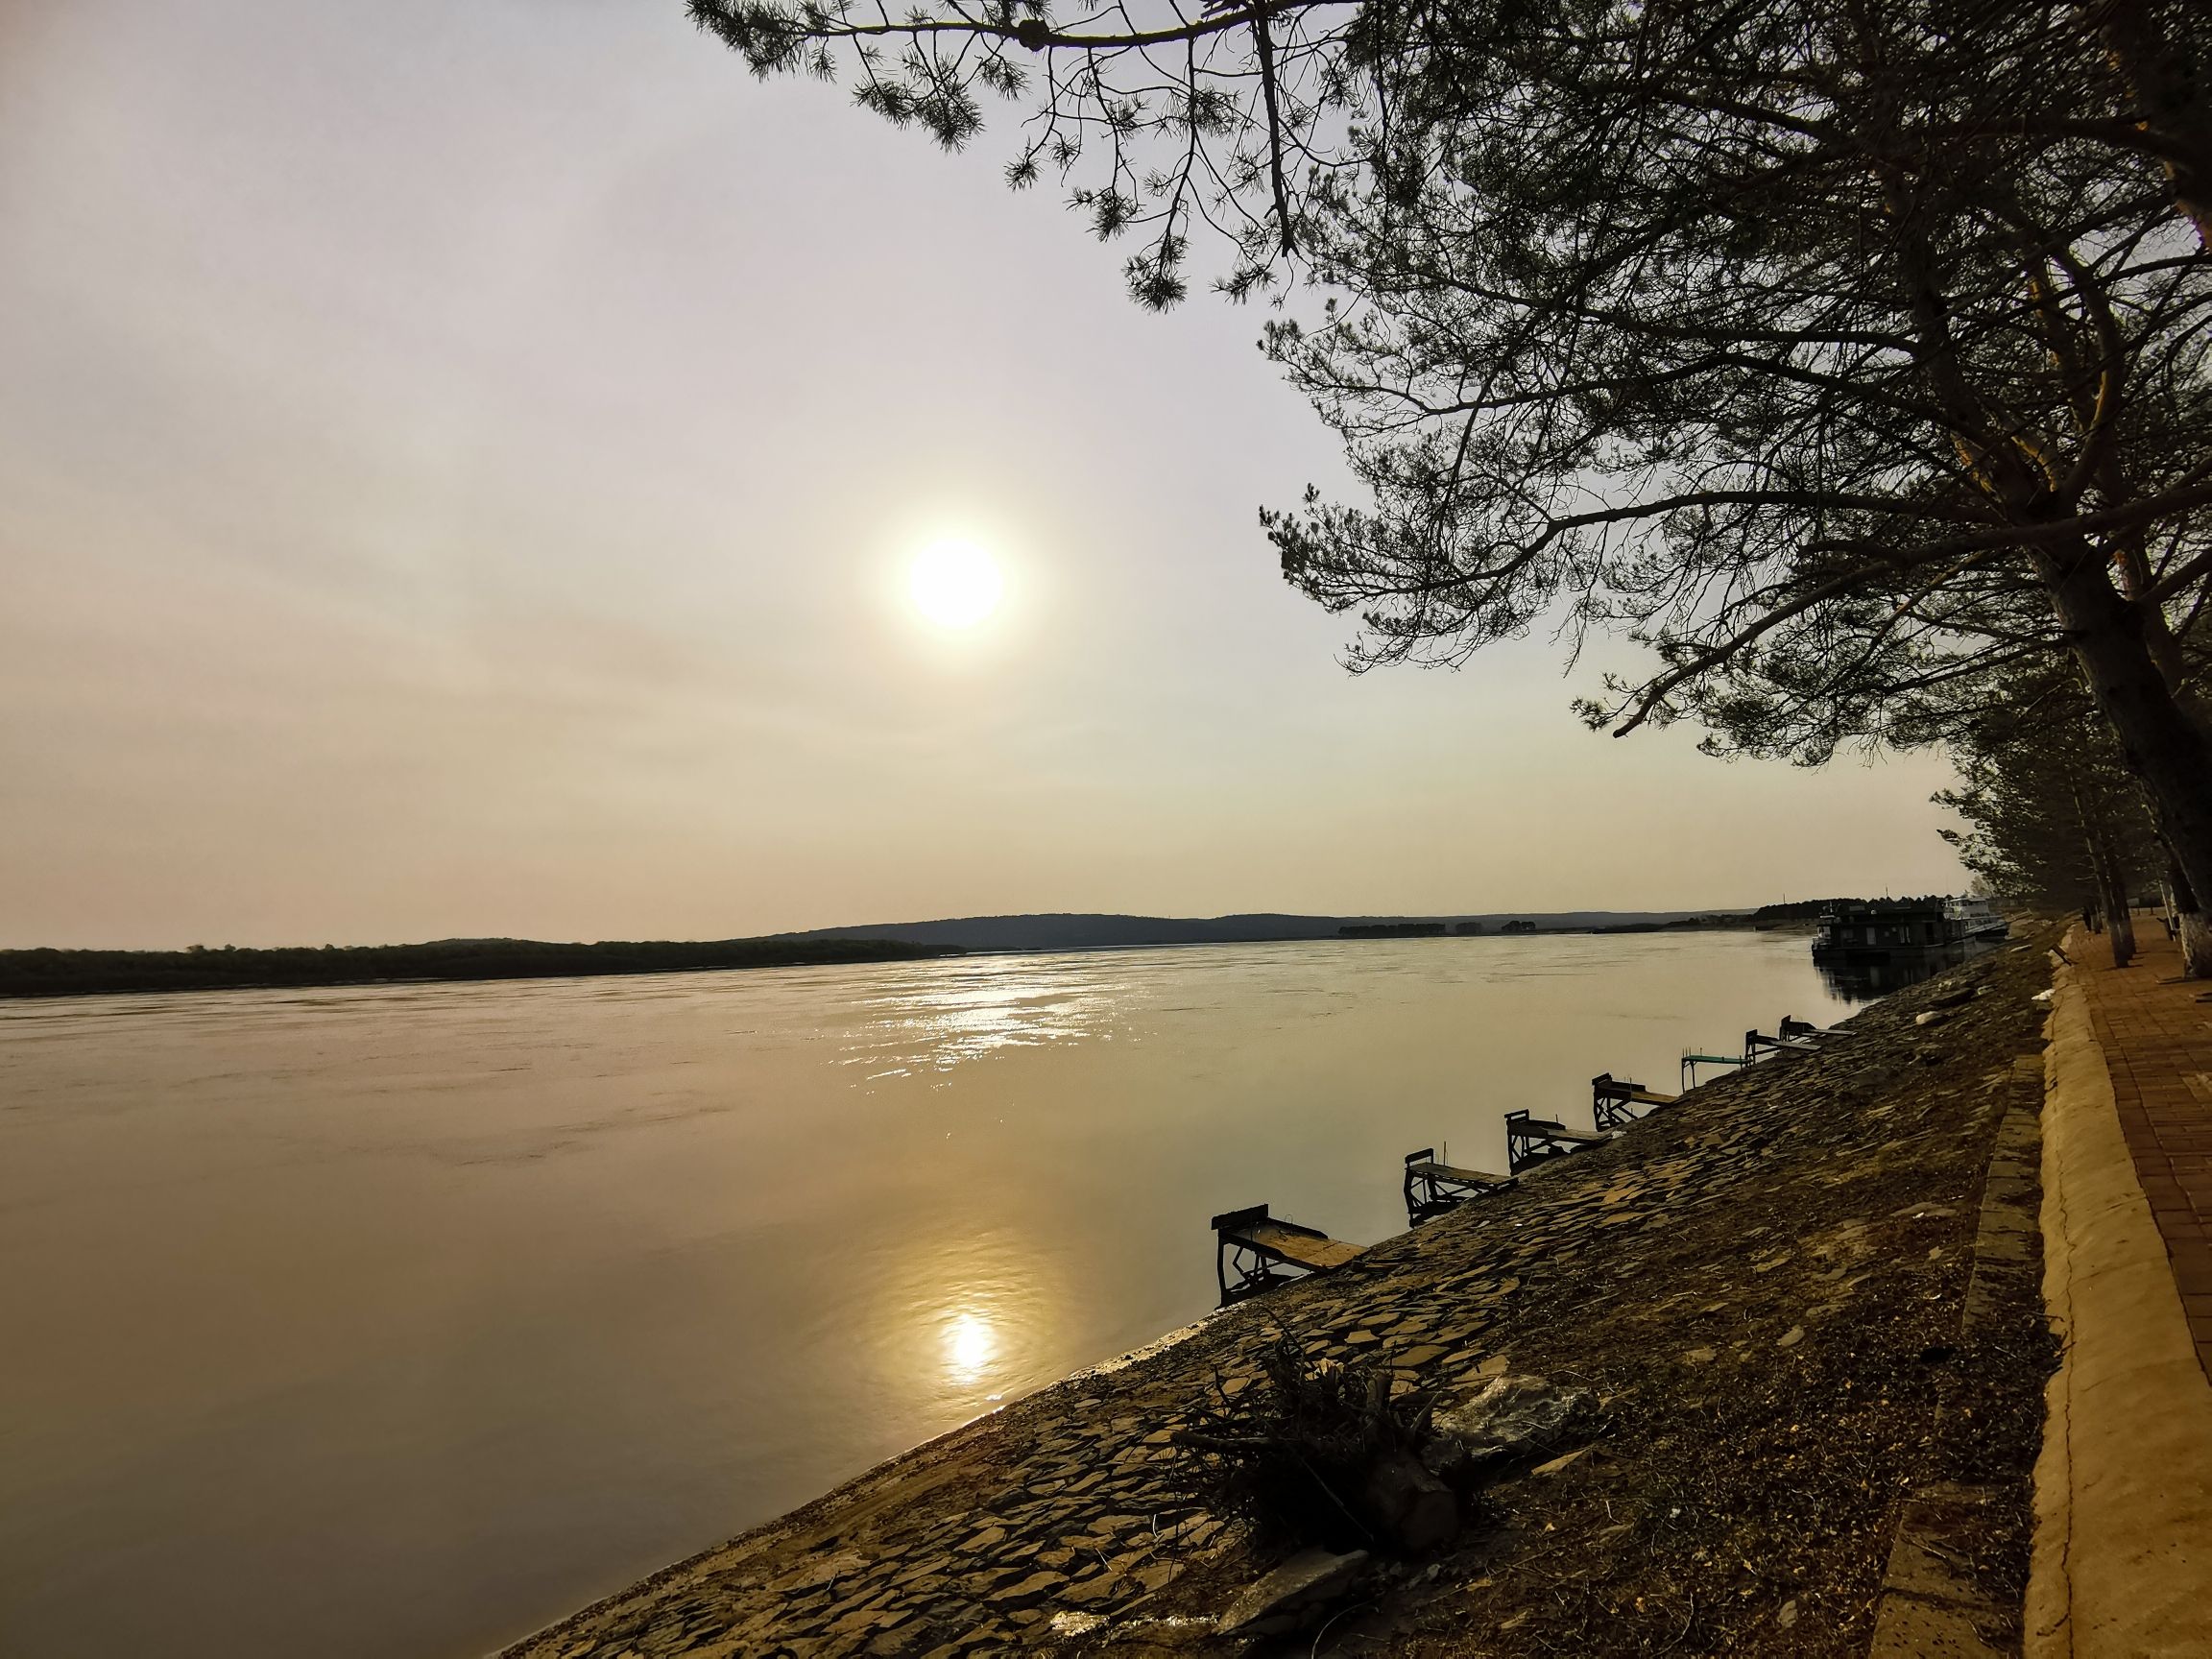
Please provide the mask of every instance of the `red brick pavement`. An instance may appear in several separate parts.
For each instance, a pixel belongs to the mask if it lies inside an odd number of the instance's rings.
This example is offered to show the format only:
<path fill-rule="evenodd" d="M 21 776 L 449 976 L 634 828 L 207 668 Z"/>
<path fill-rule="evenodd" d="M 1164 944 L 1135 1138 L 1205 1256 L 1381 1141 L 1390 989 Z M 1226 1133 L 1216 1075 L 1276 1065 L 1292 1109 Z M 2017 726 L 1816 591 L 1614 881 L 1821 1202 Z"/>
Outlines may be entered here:
<path fill-rule="evenodd" d="M 2094 1030 L 2111 1075 L 2121 1124 L 2166 1248 L 2200 1363 L 2212 1381 L 2212 1003 L 2197 1000 L 2212 992 L 2212 981 L 2181 979 L 2179 950 L 2152 915 L 2137 916 L 2138 955 L 2129 969 L 2113 971 L 2106 941 L 2076 927 L 2065 943 L 2087 995 Z"/>

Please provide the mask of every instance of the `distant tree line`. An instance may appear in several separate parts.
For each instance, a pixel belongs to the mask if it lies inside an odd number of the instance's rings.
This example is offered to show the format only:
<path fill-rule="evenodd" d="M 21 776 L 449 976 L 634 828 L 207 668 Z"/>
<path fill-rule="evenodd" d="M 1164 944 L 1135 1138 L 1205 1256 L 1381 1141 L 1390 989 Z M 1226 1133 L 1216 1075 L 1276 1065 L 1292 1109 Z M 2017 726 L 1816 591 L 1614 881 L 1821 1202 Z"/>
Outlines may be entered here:
<path fill-rule="evenodd" d="M 397 946 L 252 949 L 225 948 L 166 951 L 36 949 L 0 950 L 0 996 L 24 997 L 255 987 L 333 986 L 394 981 L 506 979 L 894 961 L 959 953 L 943 949 L 870 940 L 785 941 L 545 943 L 517 940 L 470 940 Z"/>
<path fill-rule="evenodd" d="M 2031 836 L 1984 828 L 1974 812 L 2064 820 L 2100 892 L 2132 869 L 2146 820 L 2176 902 L 2212 895 L 2212 728 L 2203 700 L 2212 545 L 2212 6 L 2197 0 L 1283 0 L 1190 8 L 1143 0 L 1063 16 L 1046 0 L 928 0 L 892 11 L 847 0 L 689 0 L 692 16 L 761 72 L 848 77 L 862 107 L 960 147 L 996 97 L 1022 113 L 1013 184 L 1058 176 L 1100 237 L 1138 236 L 1124 273 L 1145 305 L 1182 299 L 1195 250 L 1214 241 L 1221 292 L 1277 300 L 1264 346 L 1342 441 L 1360 496 L 1262 513 L 1286 580 L 1358 627 L 1349 663 L 1450 662 L 1539 624 L 1626 634 L 1649 657 L 1581 705 L 1593 727 L 1697 722 L 1713 750 L 1821 762 L 1841 744 L 1948 744 L 1961 758 L 1971 854 L 2032 888 L 2067 884 L 2019 864 Z M 2007 708 L 2031 694 L 2053 712 L 2050 757 L 2028 729 L 2003 736 Z"/>
<path fill-rule="evenodd" d="M 1643 922 L 1601 926 L 1592 930 L 1599 934 L 1649 933 L 1663 931 L 1694 931 L 1742 928 L 1753 925 L 1750 918 L 1739 913 L 1709 913 L 1677 918 L 1662 922 Z"/>
<path fill-rule="evenodd" d="M 2046 670 L 2010 677 L 2007 694 L 1977 712 L 1952 742 L 1961 781 L 1935 798 L 1959 815 L 1962 827 L 1943 833 L 1994 896 L 2042 909 L 2080 912 L 2105 927 L 2116 966 L 2126 966 L 2136 950 L 2130 909 L 2140 897 L 2155 895 L 2176 926 L 2189 972 L 2201 975 L 2212 963 L 2212 943 L 2185 875 L 2169 855 L 2146 793 L 2108 726 L 2101 720 L 2076 679 Z"/>
<path fill-rule="evenodd" d="M 1760 906 L 1751 917 L 1752 925 L 1815 920 L 1838 906 L 1861 902 L 1857 899 L 1835 898 L 1831 899 L 1800 901 L 1771 903 Z"/>

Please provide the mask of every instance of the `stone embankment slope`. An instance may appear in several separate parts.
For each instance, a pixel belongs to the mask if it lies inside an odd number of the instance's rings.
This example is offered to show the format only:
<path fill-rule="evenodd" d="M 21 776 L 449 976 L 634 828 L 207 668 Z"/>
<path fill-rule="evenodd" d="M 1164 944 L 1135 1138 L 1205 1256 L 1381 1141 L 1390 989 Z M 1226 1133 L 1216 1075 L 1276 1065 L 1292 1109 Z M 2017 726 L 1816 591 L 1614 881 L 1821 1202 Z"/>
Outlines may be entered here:
<path fill-rule="evenodd" d="M 509 1649 L 511 1659 L 875 1654 L 939 1658 L 1000 1652 L 1238 1653 L 1265 1649 L 1219 1631 L 1217 1614 L 1286 1551 L 1190 1502 L 1169 1434 L 1207 1389 L 1251 1387 L 1259 1353 L 1287 1326 L 1317 1355 L 1379 1357 L 1455 1399 L 1505 1371 L 1556 1378 L 1601 1394 L 1606 1428 L 1583 1452 L 1489 1488 L 1454 1551 L 1431 1562 L 1378 1564 L 1287 1653 L 1477 1654 L 2016 1652 L 2029 1551 L 2031 1483 L 2052 1349 L 2041 1319 L 2036 1128 L 2047 941 L 1995 954 L 1863 1012 L 1826 1053 L 1776 1060 L 1699 1089 L 1614 1142 L 1536 1172 L 1513 1190 L 1378 1245 L 1347 1269 L 1229 1310 L 1164 1352 L 1059 1384 L 878 1468 L 811 1505 L 637 1585 Z"/>
<path fill-rule="evenodd" d="M 2130 969 L 2110 970 L 2104 942 L 2075 933 L 2056 988 L 2045 1127 L 2046 1299 L 2065 1344 L 2065 1363 L 2052 1382 L 2046 1443 L 2037 1472 L 2037 1523 L 2027 1648 L 2037 1659 L 2144 1659 L 2212 1654 L 2212 1010 L 2203 982 L 2182 980 L 2176 947 L 2151 938 Z"/>

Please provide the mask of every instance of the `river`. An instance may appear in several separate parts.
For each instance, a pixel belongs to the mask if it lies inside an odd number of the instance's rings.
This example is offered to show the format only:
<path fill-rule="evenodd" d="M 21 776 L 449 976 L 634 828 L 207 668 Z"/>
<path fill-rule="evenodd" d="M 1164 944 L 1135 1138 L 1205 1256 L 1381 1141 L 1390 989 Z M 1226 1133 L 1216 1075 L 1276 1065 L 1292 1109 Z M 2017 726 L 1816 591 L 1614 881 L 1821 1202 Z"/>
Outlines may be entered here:
<path fill-rule="evenodd" d="M 35 1659 L 189 1658 L 468 1659 L 1010 1398 L 1200 1316 L 1214 1300 L 1210 1214 L 1253 1203 L 1357 1241 L 1403 1230 L 1401 1156 L 1433 1144 L 1458 1163 L 1502 1167 L 1503 1111 L 1523 1106 L 1587 1125 L 1590 1075 L 1604 1070 L 1671 1091 L 1682 1049 L 1735 1052 L 1746 1026 L 1842 1014 L 1797 935 L 1733 933 L 1329 942 L 971 958 L 855 968 L 0 1002 L 0 1652 Z"/>

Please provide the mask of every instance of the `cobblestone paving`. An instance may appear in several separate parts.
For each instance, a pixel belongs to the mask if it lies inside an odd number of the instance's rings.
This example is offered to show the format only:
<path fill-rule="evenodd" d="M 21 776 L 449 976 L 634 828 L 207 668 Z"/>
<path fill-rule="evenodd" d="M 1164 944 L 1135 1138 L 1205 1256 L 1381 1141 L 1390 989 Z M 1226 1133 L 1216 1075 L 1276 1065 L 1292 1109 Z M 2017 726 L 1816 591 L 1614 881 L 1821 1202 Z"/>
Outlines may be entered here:
<path fill-rule="evenodd" d="M 2137 957 L 2127 970 L 2111 970 L 2105 942 L 2078 928 L 2069 935 L 2065 949 L 2081 969 L 2080 982 L 2087 992 L 2094 1031 L 2111 1075 L 2119 1116 L 2141 1182 L 2163 1238 L 2200 1363 L 2212 1381 L 2212 1004 L 2198 999 L 2212 991 L 2206 981 L 2182 979 L 2179 948 L 2149 917 L 2139 917 Z"/>
<path fill-rule="evenodd" d="M 510 1659 L 635 1659 L 866 1654 L 938 1659 L 1060 1646 L 1132 1653 L 1205 1645 L 1206 1613 L 1264 1569 L 1240 1528 L 1192 1507 L 1174 1481 L 1169 1433 L 1210 1378 L 1232 1394 L 1256 1382 L 1255 1355 L 1287 1324 L 1317 1354 L 1382 1357 L 1410 1376 L 1450 1388 L 1530 1363 L 1563 1376 L 1586 1350 L 1610 1398 L 1666 1390 L 1667 1438 L 1696 1442 L 1734 1388 L 1757 1384 L 1801 1448 L 1787 1367 L 1849 1366 L 1878 1322 L 1911 1310 L 1908 1356 L 1936 1334 L 1957 1341 L 1974 1270 L 1977 1208 L 2002 1118 L 2040 1098 L 2029 996 L 2035 952 L 2012 952 L 1999 995 L 1914 1026 L 1935 990 L 1909 992 L 1861 1015 L 1854 1037 L 1816 1056 L 1773 1061 L 1698 1089 L 1610 1143 L 1534 1172 L 1517 1188 L 1379 1244 L 1348 1268 L 1213 1316 L 1186 1339 L 1120 1366 L 1069 1380 L 883 1466 L 806 1507 L 635 1586 L 509 1649 Z M 1869 1496 L 1844 1542 L 1854 1563 L 1826 1590 L 1798 1591 L 1780 1615 L 1780 1652 L 1866 1651 L 1909 1461 L 1935 1441 L 1936 1383 L 1898 1382 L 1918 1427 L 1851 1476 Z M 1773 1621 L 1783 1588 L 1734 1589 L 1725 1619 Z M 1596 1459 L 1543 1488 L 1575 1495 Z M 1735 1646 L 1725 1624 L 1698 1623 L 1701 1639 Z M 1746 1463 L 1748 1490 L 1765 1491 L 1769 1473 Z M 1630 1355 L 1601 1374 L 1607 1342 Z M 1815 1451 L 1787 1452 L 1785 1465 L 1803 1469 Z M 1809 1485 L 1810 1515 L 1829 1501 Z"/>
<path fill-rule="evenodd" d="M 1987 1427 L 1953 1410 L 1938 1412 L 1936 1429 L 1944 1453 L 1936 1479 L 1920 1485 L 1900 1518 L 1885 1577 L 1870 1659 L 1920 1659 L 1931 1654 L 1965 1659 L 2007 1651 L 1984 1640 L 1983 1631 L 2007 1626 L 2017 1609 L 2001 1605 L 1959 1565 L 1983 1542 L 1985 1510 L 2004 1496 L 1971 1479 L 1956 1479 L 1961 1465 L 1971 1469 L 1973 1448 Z M 2017 1063 L 2015 1097 L 2001 1125 L 1984 1185 L 1974 1246 L 1974 1262 L 1960 1333 L 1971 1341 L 1997 1334 L 2008 1309 L 2037 1300 L 2040 1262 L 2039 1111 L 2044 1070 L 2037 1058 Z"/>

